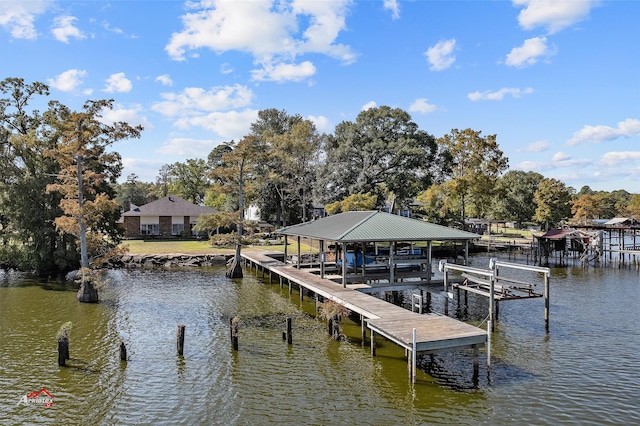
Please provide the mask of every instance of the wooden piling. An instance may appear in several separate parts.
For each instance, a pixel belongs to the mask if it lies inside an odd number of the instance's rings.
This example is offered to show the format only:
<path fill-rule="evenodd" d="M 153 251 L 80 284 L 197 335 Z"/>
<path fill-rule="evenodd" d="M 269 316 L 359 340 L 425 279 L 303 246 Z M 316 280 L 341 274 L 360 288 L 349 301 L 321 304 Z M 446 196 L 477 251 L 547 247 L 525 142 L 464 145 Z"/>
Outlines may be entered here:
<path fill-rule="evenodd" d="M 60 338 L 62 339 L 58 339 L 58 365 L 61 366 L 65 366 L 66 364 L 66 360 L 69 359 L 69 342 L 68 338 Z"/>
<path fill-rule="evenodd" d="M 288 317 L 286 321 L 286 325 L 287 329 L 286 334 L 287 332 L 287 342 L 290 346 L 292 343 L 292 318 L 290 317 Z"/>
<path fill-rule="evenodd" d="M 236 351 L 238 350 L 238 327 L 239 319 L 236 317 L 232 318 L 230 318 L 230 335 L 231 339 L 232 349 Z"/>
<path fill-rule="evenodd" d="M 120 345 L 120 360 L 123 361 L 127 361 L 127 351 L 125 343 L 122 341 Z"/>
<path fill-rule="evenodd" d="M 179 325 L 177 331 L 177 353 L 182 356 L 184 351 L 185 326 L 186 325 Z"/>

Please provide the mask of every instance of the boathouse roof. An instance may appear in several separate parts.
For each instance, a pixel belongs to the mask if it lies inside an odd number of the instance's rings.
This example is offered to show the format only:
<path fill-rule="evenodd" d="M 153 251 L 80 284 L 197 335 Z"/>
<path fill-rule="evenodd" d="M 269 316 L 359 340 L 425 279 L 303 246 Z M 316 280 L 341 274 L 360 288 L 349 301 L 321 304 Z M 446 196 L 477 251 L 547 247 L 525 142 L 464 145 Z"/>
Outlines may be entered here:
<path fill-rule="evenodd" d="M 283 235 L 307 237 L 320 240 L 340 242 L 370 242 L 393 241 L 442 241 L 479 239 L 480 235 L 419 220 L 377 211 L 350 211 L 279 229 L 275 232 Z"/>

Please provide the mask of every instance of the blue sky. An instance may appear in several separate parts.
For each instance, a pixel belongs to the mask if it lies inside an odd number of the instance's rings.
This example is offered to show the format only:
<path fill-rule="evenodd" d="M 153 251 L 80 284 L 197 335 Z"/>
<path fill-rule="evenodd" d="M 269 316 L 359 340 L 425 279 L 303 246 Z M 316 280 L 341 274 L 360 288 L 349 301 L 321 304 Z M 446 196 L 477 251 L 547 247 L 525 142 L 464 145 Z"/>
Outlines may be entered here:
<path fill-rule="evenodd" d="M 519 0 L 477 1 L 216 1 L 0 1 L 0 78 L 17 77 L 50 85 L 51 97 L 76 110 L 88 99 L 115 99 L 115 109 L 104 114 L 104 120 L 120 120 L 145 126 L 141 139 L 117 142 L 112 148 L 123 156 L 123 178 L 134 172 L 142 181 L 154 181 L 162 165 L 193 158 L 205 158 L 215 145 L 245 136 L 260 109 L 275 108 L 313 120 L 320 131 L 331 132 L 343 120 L 354 121 L 362 109 L 384 105 L 405 109 L 422 129 L 439 138 L 453 129 L 471 128 L 496 136 L 512 170 L 535 171 L 580 190 L 584 184 L 596 190 L 640 192 L 640 1 Z"/>

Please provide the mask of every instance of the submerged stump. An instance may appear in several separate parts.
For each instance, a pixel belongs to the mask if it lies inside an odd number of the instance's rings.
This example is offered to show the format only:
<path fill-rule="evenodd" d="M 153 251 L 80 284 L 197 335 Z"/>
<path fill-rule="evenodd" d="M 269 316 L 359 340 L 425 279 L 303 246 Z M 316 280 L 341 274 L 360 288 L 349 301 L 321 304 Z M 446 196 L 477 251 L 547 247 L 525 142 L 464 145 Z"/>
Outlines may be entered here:
<path fill-rule="evenodd" d="M 98 291 L 90 280 L 86 280 L 81 283 L 80 288 L 77 294 L 77 298 L 78 302 L 89 303 L 98 303 Z"/>
<path fill-rule="evenodd" d="M 61 366 L 65 366 L 66 364 L 66 360 L 69 359 L 69 339 L 67 338 L 62 338 L 57 340 L 58 346 L 58 365 Z"/>

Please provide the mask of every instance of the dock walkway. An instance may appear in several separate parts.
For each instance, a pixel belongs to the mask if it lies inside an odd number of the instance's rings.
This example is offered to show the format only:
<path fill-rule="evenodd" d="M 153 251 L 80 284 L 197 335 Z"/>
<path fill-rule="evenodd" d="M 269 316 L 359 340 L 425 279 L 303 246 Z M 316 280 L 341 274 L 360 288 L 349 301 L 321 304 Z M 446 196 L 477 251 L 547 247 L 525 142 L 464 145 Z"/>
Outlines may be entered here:
<path fill-rule="evenodd" d="M 432 353 L 455 350 L 474 349 L 474 366 L 477 366 L 477 356 L 479 348 L 483 346 L 487 340 L 487 334 L 484 330 L 449 317 L 431 313 L 427 314 L 419 314 L 387 302 L 353 288 L 346 287 L 302 269 L 286 264 L 271 257 L 265 252 L 243 252 L 242 257 L 251 265 L 279 276 L 281 280 L 286 280 L 345 307 L 351 311 L 359 314 L 371 332 L 372 353 L 375 354 L 375 332 L 409 351 L 414 352 L 414 344 L 416 353 Z M 414 343 L 413 333 L 414 328 L 416 330 Z"/>

